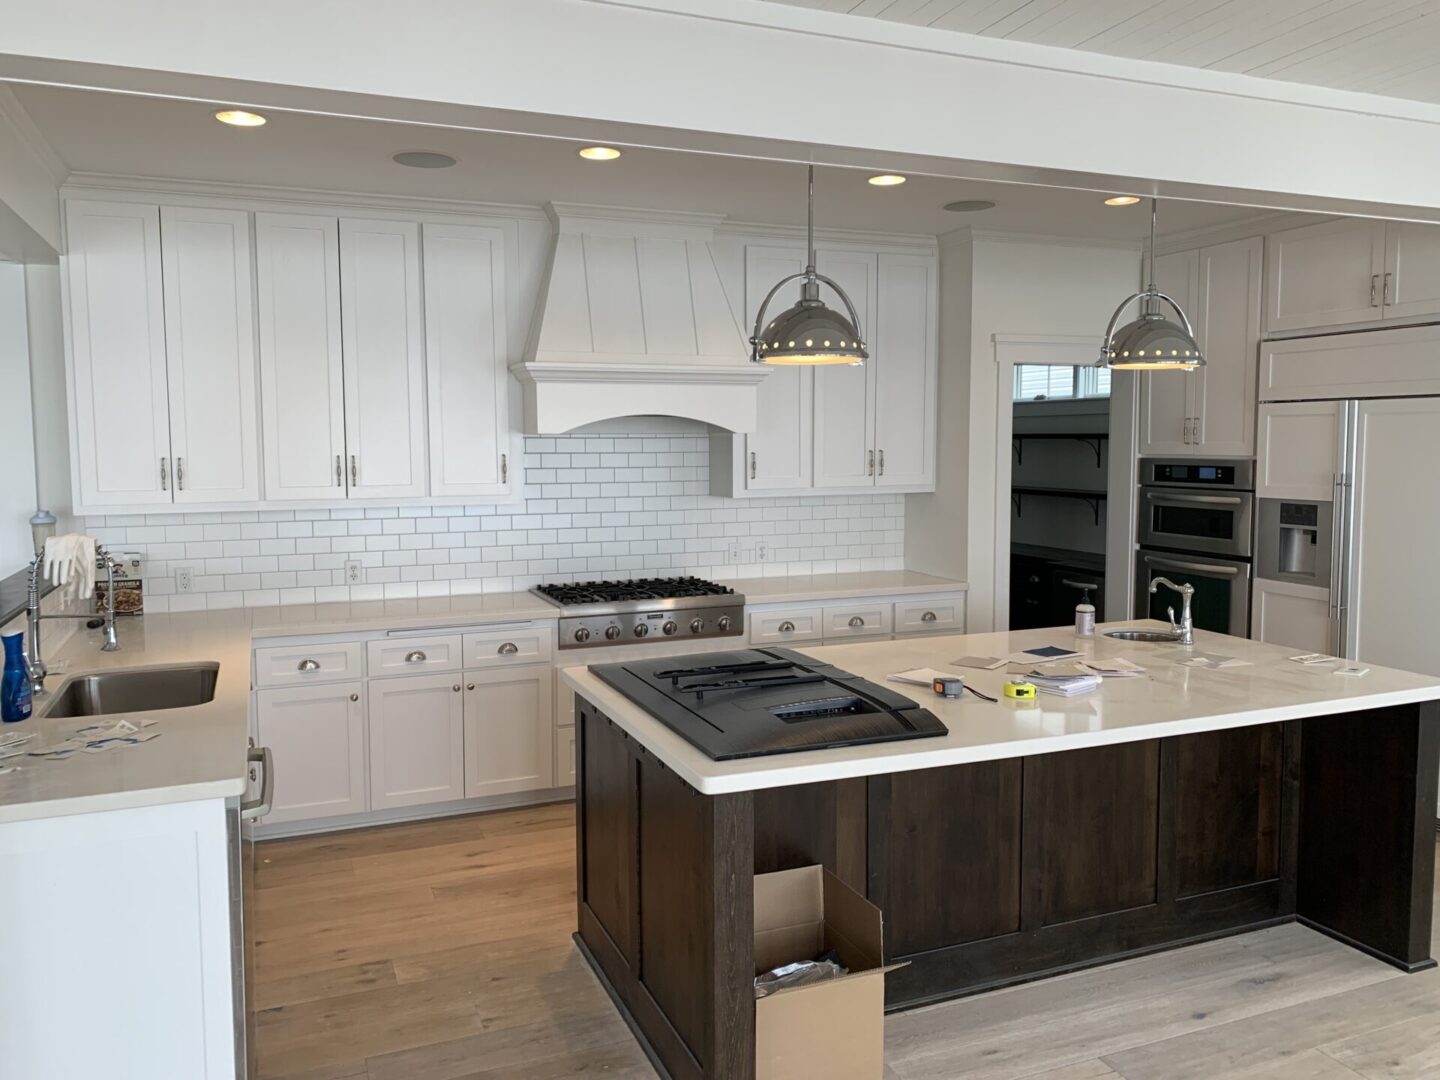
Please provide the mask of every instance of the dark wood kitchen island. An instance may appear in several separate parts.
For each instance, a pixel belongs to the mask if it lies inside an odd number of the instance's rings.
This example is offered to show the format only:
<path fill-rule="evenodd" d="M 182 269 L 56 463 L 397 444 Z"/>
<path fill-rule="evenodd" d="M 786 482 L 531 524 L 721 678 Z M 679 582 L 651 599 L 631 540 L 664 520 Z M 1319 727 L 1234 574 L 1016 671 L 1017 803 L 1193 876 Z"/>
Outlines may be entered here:
<path fill-rule="evenodd" d="M 677 1080 L 754 1076 L 753 875 L 820 862 L 884 911 L 887 962 L 909 962 L 886 976 L 886 1009 L 900 1009 L 1295 919 L 1409 972 L 1433 966 L 1430 936 L 1440 738 L 1440 679 L 1379 668 L 1356 680 L 1292 663 L 1289 650 L 1202 631 L 1194 650 L 1244 659 L 1246 665 L 1204 670 L 1181 666 L 1187 649 L 1043 631 L 938 637 L 802 649 L 806 654 L 881 684 L 889 672 L 947 665 L 964 655 L 1002 656 L 1047 643 L 1142 664 L 1143 677 L 1108 680 L 1092 695 L 1025 702 L 938 699 L 926 689 L 889 683 L 939 715 L 950 731 L 945 737 L 715 763 L 582 667 L 561 673 L 577 695 L 577 941 L 658 1066 Z M 1004 674 L 966 670 L 967 681 L 997 697 Z"/>

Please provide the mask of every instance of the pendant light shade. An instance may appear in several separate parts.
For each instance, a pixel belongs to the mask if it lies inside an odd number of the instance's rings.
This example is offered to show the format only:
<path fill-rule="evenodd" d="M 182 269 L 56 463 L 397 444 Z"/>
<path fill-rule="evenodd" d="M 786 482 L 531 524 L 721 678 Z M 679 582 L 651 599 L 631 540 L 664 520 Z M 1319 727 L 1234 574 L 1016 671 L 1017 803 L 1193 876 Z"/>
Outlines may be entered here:
<path fill-rule="evenodd" d="M 787 276 L 773 286 L 760 305 L 751 339 L 751 361 L 776 365 L 819 365 L 838 364 L 861 365 L 868 356 L 855 308 L 843 289 L 835 281 L 816 272 L 813 217 L 813 169 L 809 167 L 809 208 L 807 230 L 807 265 L 803 272 Z M 766 314 L 773 299 L 783 286 L 795 279 L 801 279 L 801 299 L 767 323 Z M 847 316 L 832 310 L 820 300 L 820 283 L 829 286 L 843 302 Z"/>
<path fill-rule="evenodd" d="M 1144 290 L 1128 297 L 1116 308 L 1107 327 L 1099 361 L 1095 365 L 1117 370 L 1176 370 L 1187 371 L 1206 365 L 1201 350 L 1195 339 L 1190 321 L 1177 301 L 1158 290 L 1154 283 L 1154 245 L 1156 200 L 1152 199 L 1150 246 L 1150 282 Z M 1136 300 L 1140 301 L 1140 316 L 1117 330 L 1116 325 L 1123 312 Z M 1172 308 L 1177 320 L 1167 319 L 1161 308 L 1162 302 Z"/>

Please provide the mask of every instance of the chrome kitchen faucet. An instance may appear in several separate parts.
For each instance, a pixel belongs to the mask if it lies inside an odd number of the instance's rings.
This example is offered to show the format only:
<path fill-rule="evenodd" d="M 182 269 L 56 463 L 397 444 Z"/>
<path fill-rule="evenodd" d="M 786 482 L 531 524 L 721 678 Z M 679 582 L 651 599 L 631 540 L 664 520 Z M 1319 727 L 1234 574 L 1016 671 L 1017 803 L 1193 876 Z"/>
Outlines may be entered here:
<path fill-rule="evenodd" d="M 1172 632 L 1176 633 L 1179 644 L 1194 645 L 1194 629 L 1192 613 L 1192 600 L 1195 590 L 1191 584 L 1178 585 L 1162 575 L 1151 579 L 1149 591 L 1152 595 L 1157 593 L 1159 587 L 1163 585 L 1180 594 L 1183 602 L 1180 623 L 1176 623 L 1173 605 L 1166 608 L 1171 625 Z"/>
<path fill-rule="evenodd" d="M 42 659 L 40 625 L 44 619 L 91 619 L 95 613 L 70 614 L 66 613 L 42 614 L 40 610 L 39 578 L 44 558 L 43 551 L 38 553 L 30 565 L 27 602 L 28 639 L 27 646 L 27 666 L 35 694 L 41 693 L 48 669 Z M 97 546 L 97 566 L 106 572 L 106 601 L 103 611 L 104 618 L 102 651 L 111 652 L 119 649 L 115 620 L 115 583 L 114 579 L 115 561 L 104 548 Z"/>

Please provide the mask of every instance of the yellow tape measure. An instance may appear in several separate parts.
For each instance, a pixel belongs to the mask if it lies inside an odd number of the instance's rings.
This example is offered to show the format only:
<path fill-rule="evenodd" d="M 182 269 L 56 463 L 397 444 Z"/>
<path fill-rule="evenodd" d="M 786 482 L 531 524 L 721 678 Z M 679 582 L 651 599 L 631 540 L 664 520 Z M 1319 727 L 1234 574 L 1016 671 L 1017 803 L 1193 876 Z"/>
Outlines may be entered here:
<path fill-rule="evenodd" d="M 1036 687 L 1030 683 L 1016 680 L 1007 682 L 1004 687 L 1004 697 L 1020 700 L 1030 700 L 1036 697 Z"/>

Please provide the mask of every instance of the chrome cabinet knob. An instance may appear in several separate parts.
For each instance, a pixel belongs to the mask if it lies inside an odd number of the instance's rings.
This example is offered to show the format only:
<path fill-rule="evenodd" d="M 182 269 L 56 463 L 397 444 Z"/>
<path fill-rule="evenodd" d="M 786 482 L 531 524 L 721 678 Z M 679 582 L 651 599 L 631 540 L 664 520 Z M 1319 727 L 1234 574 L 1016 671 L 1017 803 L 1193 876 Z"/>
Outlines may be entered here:
<path fill-rule="evenodd" d="M 300 661 L 297 666 L 297 670 L 303 672 L 309 672 L 319 670 L 321 666 L 319 662 L 312 658 L 305 658 Z"/>
<path fill-rule="evenodd" d="M 730 628 L 731 622 L 730 617 L 726 615 L 721 615 L 717 620 L 717 630 L 721 632 L 726 632 Z"/>
<path fill-rule="evenodd" d="M 931 611 L 927 611 L 922 614 L 921 619 L 922 622 L 933 622 L 937 621 L 937 616 L 935 612 Z"/>
<path fill-rule="evenodd" d="M 476 684 L 470 683 L 465 686 L 468 691 L 474 691 L 476 688 Z"/>
<path fill-rule="evenodd" d="M 575 641 L 581 643 L 587 642 L 591 636 L 591 632 L 588 628 L 581 626 L 575 630 L 573 636 Z"/>
<path fill-rule="evenodd" d="M 419 650 L 415 650 L 408 653 L 405 657 L 405 663 L 421 663 L 426 662 L 428 658 L 425 652 Z"/>
<path fill-rule="evenodd" d="M 451 687 L 453 692 L 459 693 L 462 689 L 460 684 L 455 684 Z"/>
<path fill-rule="evenodd" d="M 662 629 L 663 633 L 668 636 L 676 633 L 678 628 L 677 624 L 673 621 L 667 621 L 663 624 Z"/>
<path fill-rule="evenodd" d="M 518 653 L 518 646 L 512 642 L 505 642 L 498 647 L 497 652 L 500 655 L 514 655 Z"/>
<path fill-rule="evenodd" d="M 791 633 L 795 631 L 795 626 L 793 622 L 787 620 L 779 624 L 778 631 L 782 633 Z"/>
<path fill-rule="evenodd" d="M 702 618 L 697 617 L 690 621 L 689 628 L 692 633 L 699 634 L 703 629 L 704 623 Z"/>
<path fill-rule="evenodd" d="M 609 640 L 615 640 L 620 636 L 621 630 L 618 625 L 612 624 L 605 629 L 605 637 Z"/>
<path fill-rule="evenodd" d="M 848 623 L 850 628 L 861 628 L 865 626 L 864 618 L 857 615 L 851 618 Z"/>
<path fill-rule="evenodd" d="M 351 693 L 349 697 L 351 702 L 359 702 L 359 693 Z"/>
<path fill-rule="evenodd" d="M 635 625 L 633 632 L 635 637 L 639 638 L 643 638 L 647 636 L 649 632 L 649 628 L 647 624 L 642 622 Z"/>

